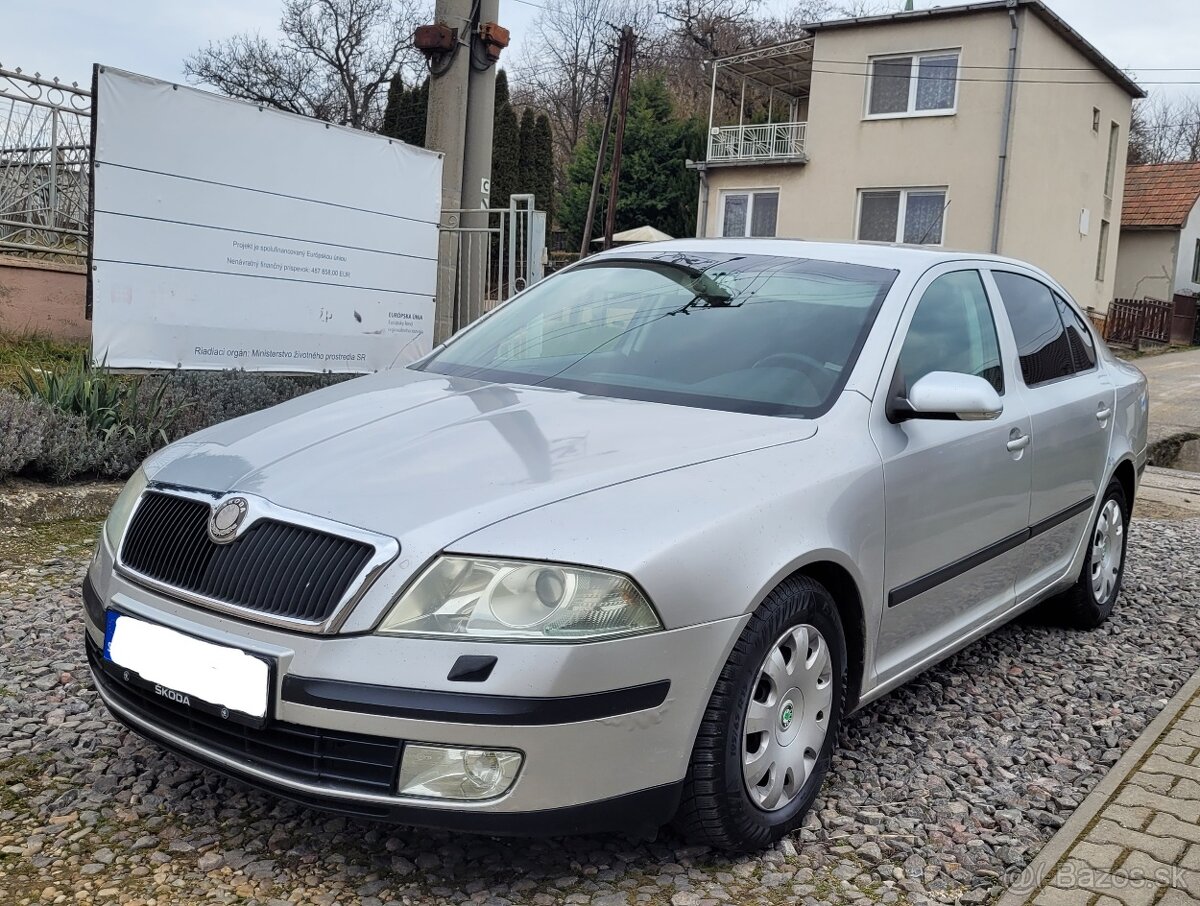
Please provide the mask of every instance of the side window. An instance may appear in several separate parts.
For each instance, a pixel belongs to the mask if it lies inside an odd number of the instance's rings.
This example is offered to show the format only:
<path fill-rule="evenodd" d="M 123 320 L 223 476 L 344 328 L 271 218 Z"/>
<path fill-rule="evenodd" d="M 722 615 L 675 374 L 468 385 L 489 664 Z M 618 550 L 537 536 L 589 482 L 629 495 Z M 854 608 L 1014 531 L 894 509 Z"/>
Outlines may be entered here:
<path fill-rule="evenodd" d="M 1054 297 L 1062 320 L 1067 327 L 1067 334 L 1075 371 L 1086 371 L 1096 366 L 1096 353 L 1092 334 L 1077 312 L 1056 293 Z"/>
<path fill-rule="evenodd" d="M 906 386 L 910 387 L 920 378 L 933 371 L 944 371 L 974 375 L 987 379 L 1000 394 L 1005 390 L 996 329 L 979 271 L 970 270 L 949 273 L 935 279 L 922 296 L 909 327 L 900 356 L 900 366 Z"/>
<path fill-rule="evenodd" d="M 1071 345 L 1052 292 L 1045 284 L 1024 275 L 1001 271 L 993 271 L 1017 344 L 1023 378 L 1028 387 L 1073 374 L 1075 370 L 1071 353 Z"/>

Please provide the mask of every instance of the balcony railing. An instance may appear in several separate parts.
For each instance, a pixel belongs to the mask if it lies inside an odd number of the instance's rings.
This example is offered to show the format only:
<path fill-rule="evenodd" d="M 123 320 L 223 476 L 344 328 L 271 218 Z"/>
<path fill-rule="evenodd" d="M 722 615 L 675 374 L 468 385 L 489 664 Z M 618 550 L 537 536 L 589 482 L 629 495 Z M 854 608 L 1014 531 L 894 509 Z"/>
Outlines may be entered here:
<path fill-rule="evenodd" d="M 709 163 L 720 162 L 762 162 L 784 159 L 804 159 L 807 122 L 789 122 L 736 126 L 714 127 L 710 133 L 707 159 Z"/>

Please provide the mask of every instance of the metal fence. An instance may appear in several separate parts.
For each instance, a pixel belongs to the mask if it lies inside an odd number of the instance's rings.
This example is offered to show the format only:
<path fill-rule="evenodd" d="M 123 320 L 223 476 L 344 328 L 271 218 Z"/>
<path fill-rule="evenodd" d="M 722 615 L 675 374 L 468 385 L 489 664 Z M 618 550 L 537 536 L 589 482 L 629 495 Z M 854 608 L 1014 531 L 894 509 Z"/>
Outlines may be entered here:
<path fill-rule="evenodd" d="M 0 253 L 77 263 L 83 263 L 88 251 L 88 211 L 90 191 L 90 147 L 91 93 L 86 90 L 35 74 L 27 76 L 20 68 L 9 70 L 0 65 Z"/>
<path fill-rule="evenodd" d="M 1165 344 L 1170 342 L 1173 313 L 1173 304 L 1164 301 L 1150 298 L 1139 299 L 1114 299 L 1107 314 L 1104 337 L 1107 342 L 1120 345 L 1128 345 L 1137 350 L 1143 341 Z"/>
<path fill-rule="evenodd" d="M 536 210 L 533 195 L 512 195 L 508 207 L 483 210 L 444 210 L 439 235 L 439 260 L 448 264 L 453 270 L 439 272 L 439 279 L 451 274 L 454 286 L 438 286 L 439 297 L 452 295 L 454 316 L 453 332 L 463 328 L 544 275 L 546 244 L 546 214 Z"/>

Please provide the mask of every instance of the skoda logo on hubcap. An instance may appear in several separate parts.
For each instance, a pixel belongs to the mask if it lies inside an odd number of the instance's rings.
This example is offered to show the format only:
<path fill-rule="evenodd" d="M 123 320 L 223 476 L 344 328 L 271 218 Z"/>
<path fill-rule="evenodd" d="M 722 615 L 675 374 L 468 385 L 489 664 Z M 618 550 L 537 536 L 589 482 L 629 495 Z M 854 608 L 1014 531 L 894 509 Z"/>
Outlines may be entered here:
<path fill-rule="evenodd" d="M 784 703 L 780 716 L 780 722 L 782 730 L 787 730 L 792 722 L 794 714 L 794 708 L 791 700 Z"/>
<path fill-rule="evenodd" d="M 208 524 L 208 532 L 211 539 L 217 543 L 225 543 L 234 539 L 245 518 L 248 506 L 247 500 L 242 497 L 233 497 L 218 506 L 211 513 Z"/>

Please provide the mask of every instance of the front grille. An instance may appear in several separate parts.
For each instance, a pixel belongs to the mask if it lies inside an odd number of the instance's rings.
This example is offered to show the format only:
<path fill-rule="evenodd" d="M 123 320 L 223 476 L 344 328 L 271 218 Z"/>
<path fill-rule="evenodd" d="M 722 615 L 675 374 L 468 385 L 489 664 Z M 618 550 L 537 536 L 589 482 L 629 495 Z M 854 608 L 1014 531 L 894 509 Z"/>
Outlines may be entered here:
<path fill-rule="evenodd" d="M 207 749 L 302 782 L 373 793 L 393 794 L 402 746 L 399 740 L 272 721 L 262 729 L 248 727 L 173 704 L 123 681 L 89 637 L 87 641 L 88 659 L 96 681 L 117 704 L 151 724 Z"/>
<path fill-rule="evenodd" d="M 149 490 L 143 497 L 132 519 L 121 550 L 121 563 L 143 576 L 189 593 L 275 617 L 318 623 L 327 619 L 375 552 L 372 546 L 363 542 L 268 518 L 256 520 L 235 542 L 215 544 L 208 535 L 209 504 L 199 500 Z"/>

